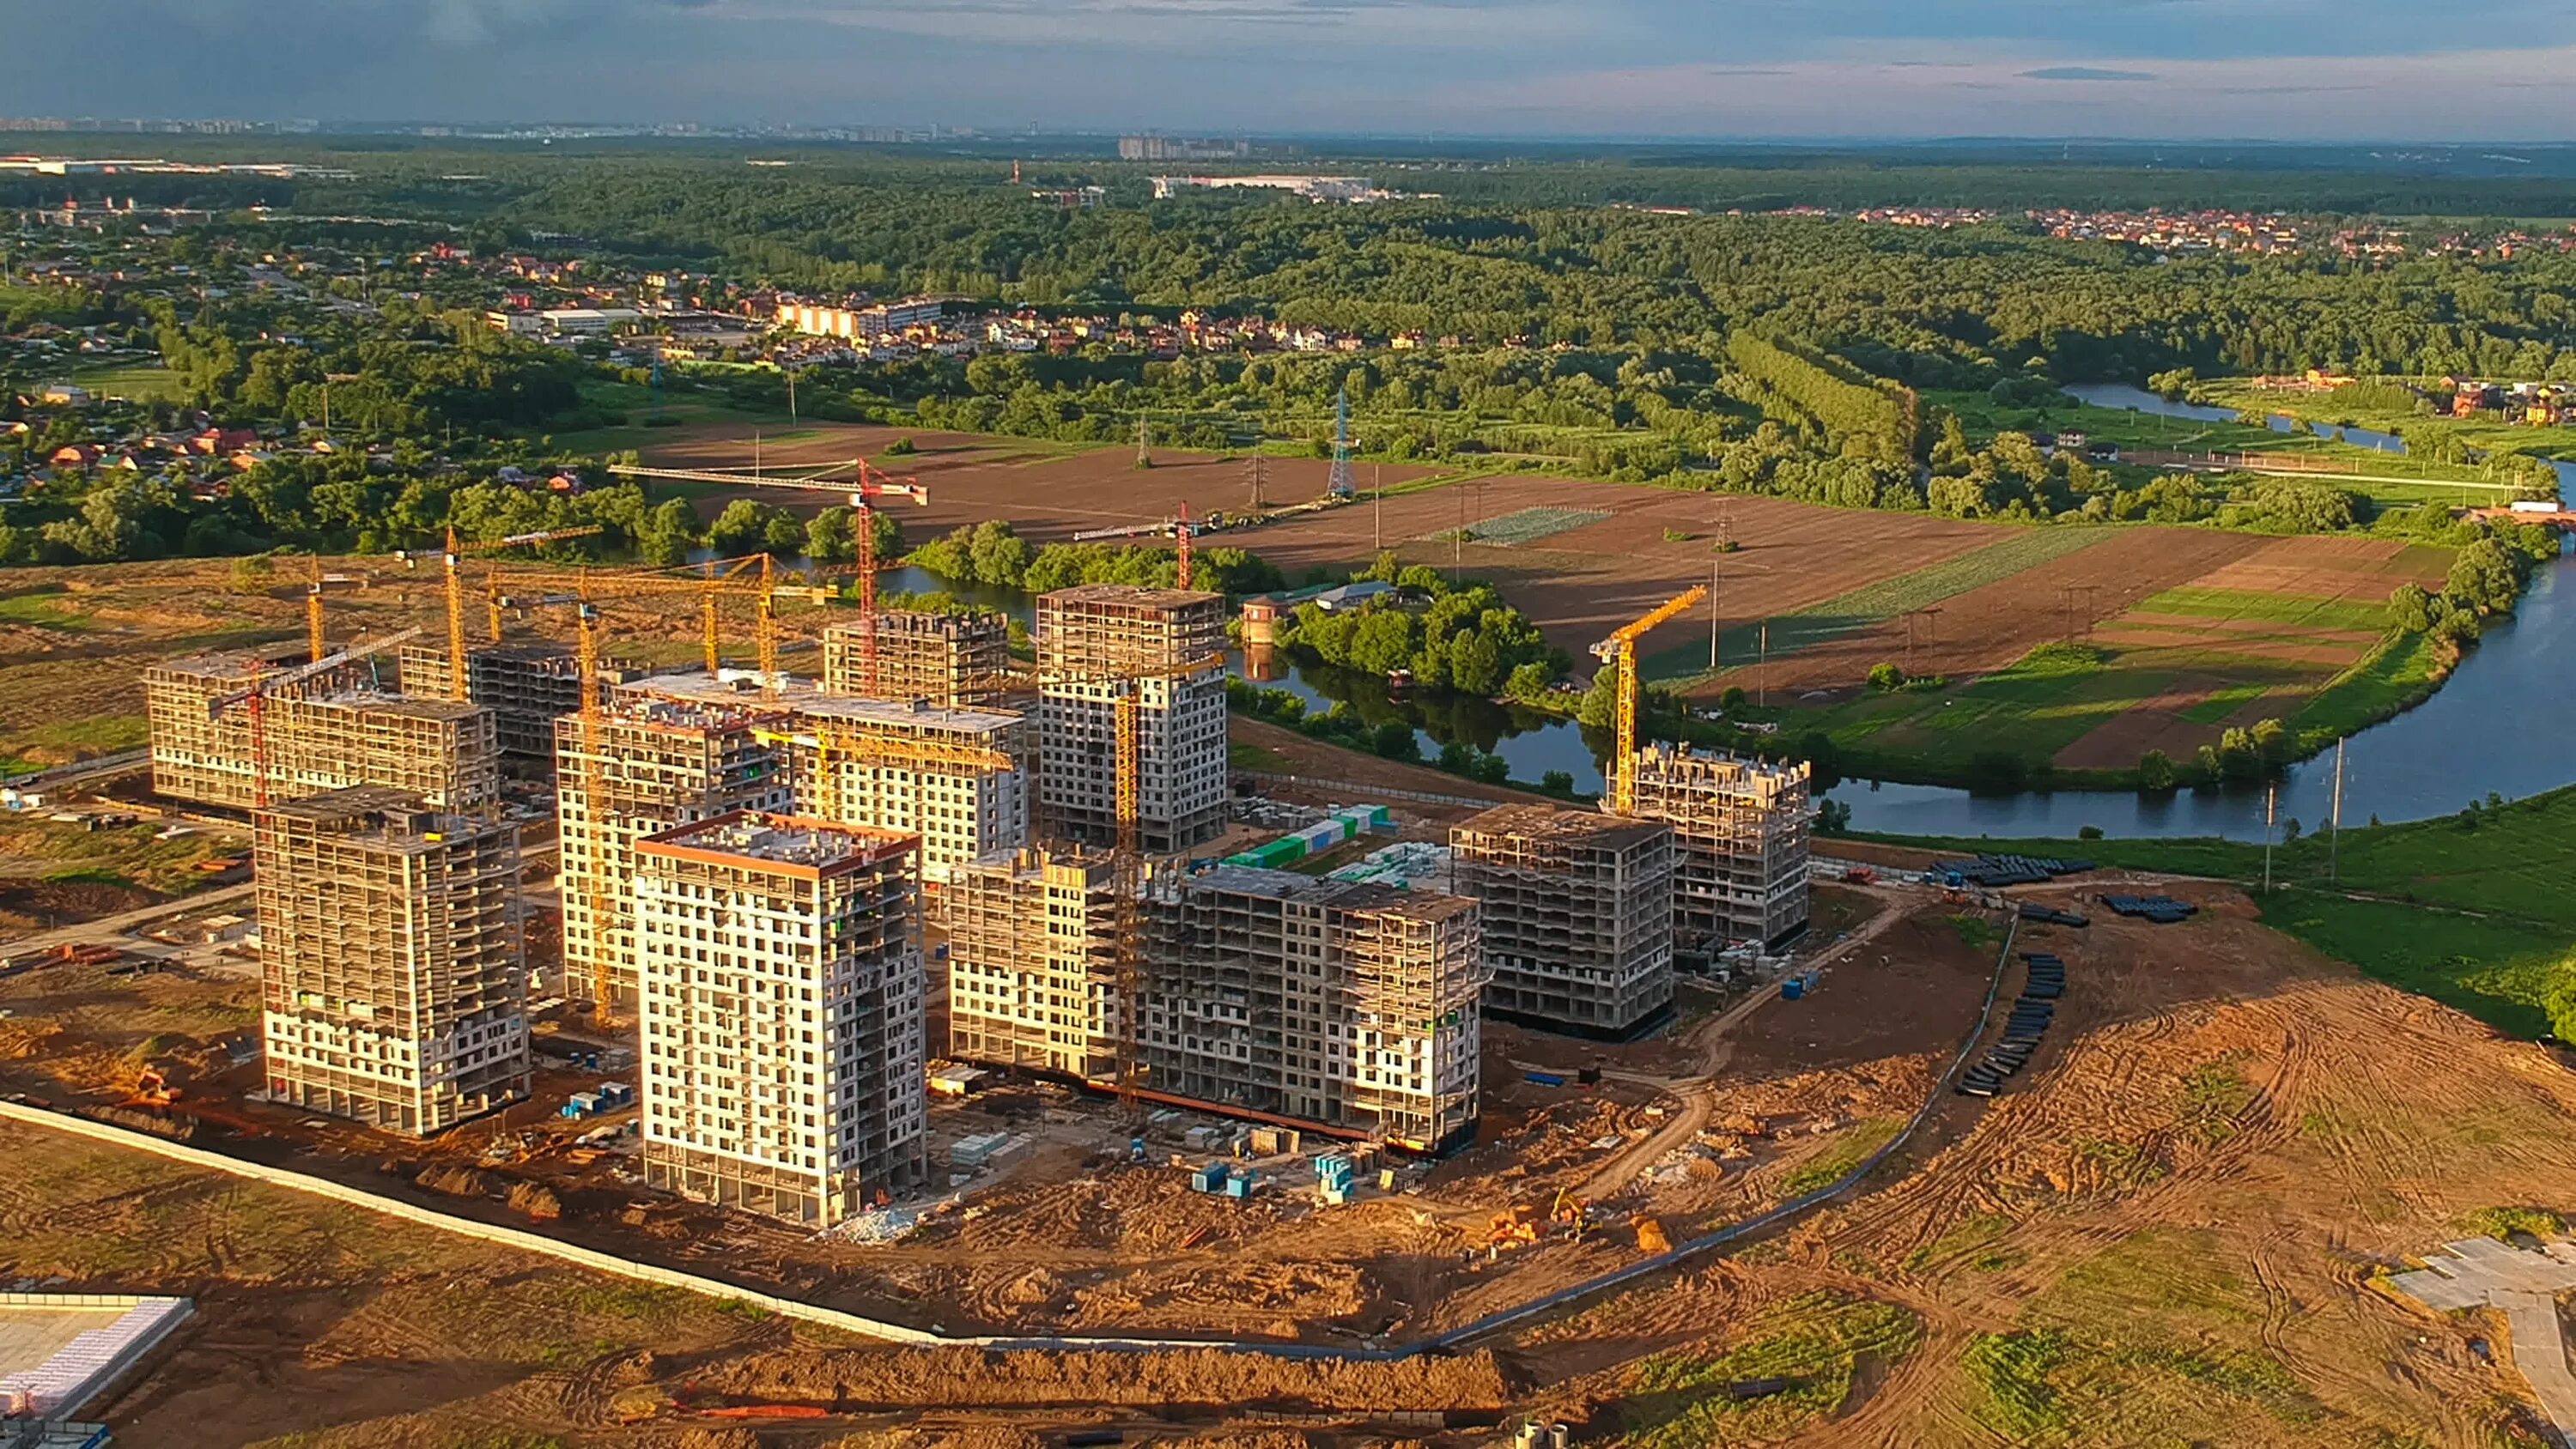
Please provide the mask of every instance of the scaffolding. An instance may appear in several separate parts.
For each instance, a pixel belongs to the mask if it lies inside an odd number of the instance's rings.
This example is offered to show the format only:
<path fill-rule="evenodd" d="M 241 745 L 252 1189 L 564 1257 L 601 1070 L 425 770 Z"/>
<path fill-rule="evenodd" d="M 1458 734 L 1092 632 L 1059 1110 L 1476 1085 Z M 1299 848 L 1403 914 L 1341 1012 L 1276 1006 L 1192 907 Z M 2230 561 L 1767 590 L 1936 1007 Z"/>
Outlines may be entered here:
<path fill-rule="evenodd" d="M 1658 745 L 1638 751 L 1631 768 L 1637 817 L 1669 823 L 1676 841 L 1675 929 L 1685 938 L 1720 944 L 1734 939 L 1775 945 L 1804 928 L 1809 916 L 1809 858 L 1812 815 L 1809 765 L 1695 753 L 1687 746 Z"/>
<path fill-rule="evenodd" d="M 1482 904 L 1484 961 L 1492 976 L 1483 1001 L 1487 1014 L 1547 1030 L 1614 1040 L 1630 1039 L 1669 1017 L 1673 992 L 1675 871 L 1674 834 L 1669 825 L 1535 805 L 1507 805 L 1484 812 L 1451 829 L 1452 889 Z"/>
<path fill-rule="evenodd" d="M 373 786 L 339 790 L 259 811 L 254 818 L 256 899 L 260 923 L 267 1080 L 272 1100 L 409 1134 L 428 1135 L 529 1096 L 531 1083 L 518 827 L 434 810 L 414 794 Z"/>
<path fill-rule="evenodd" d="M 265 690 L 261 716 L 246 708 L 214 710 L 214 702 L 245 688 L 275 660 L 256 651 L 237 651 L 162 662 L 147 669 L 144 678 L 155 791 L 165 797 L 236 809 L 369 784 L 407 791 L 438 808 L 468 812 L 489 809 L 499 801 L 499 754 L 493 714 L 475 706 L 397 696 L 374 689 L 372 668 L 363 661 Z"/>
<path fill-rule="evenodd" d="M 867 620 L 829 626 L 822 633 L 822 690 L 828 694 L 904 701 L 919 700 L 941 707 L 969 707 L 1004 694 L 1011 671 L 1008 618 L 999 612 L 944 612 L 882 609 Z M 868 686 L 866 644 L 871 627 L 874 634 L 874 686 Z"/>
<path fill-rule="evenodd" d="M 793 804 L 787 769 L 777 749 L 756 736 L 784 718 L 758 701 L 727 705 L 620 694 L 600 707 L 594 736 L 577 714 L 556 722 L 558 828 L 562 913 L 563 992 L 618 1007 L 633 1002 L 636 978 L 633 891 L 637 842 L 645 836 L 740 810 L 785 811 Z"/>
<path fill-rule="evenodd" d="M 1477 1112 L 1482 973 L 1477 903 L 1462 898 L 1230 865 L 1189 878 L 1160 877 L 1147 885 L 1138 1040 L 1146 1088 L 1159 1097 L 1367 1133 L 1414 1151 L 1439 1151 L 1471 1136 Z"/>
<path fill-rule="evenodd" d="M 634 892 L 639 924 L 645 1179 L 656 1187 L 813 1227 L 827 1227 L 922 1182 L 926 1175 L 925 978 L 911 837 L 779 815 L 736 813 L 654 835 L 641 843 Z"/>
<path fill-rule="evenodd" d="M 942 902 L 948 942 L 949 1054 L 969 1061 L 1046 1072 L 1096 1082 L 1111 1082 L 1118 1070 L 1115 870 L 1107 856 L 1077 852 L 1023 851 L 961 867 L 951 873 Z"/>
<path fill-rule="evenodd" d="M 1223 597 L 1205 592 L 1091 584 L 1041 595 L 1037 615 L 1040 690 L 1039 825 L 1043 835 L 1098 845 L 1117 844 L 1122 811 L 1117 757 L 1122 735 L 1133 739 L 1137 765 L 1133 782 L 1135 835 L 1143 851 L 1176 855 L 1223 833 L 1227 780 L 1225 677 L 1206 663 L 1225 648 Z"/>

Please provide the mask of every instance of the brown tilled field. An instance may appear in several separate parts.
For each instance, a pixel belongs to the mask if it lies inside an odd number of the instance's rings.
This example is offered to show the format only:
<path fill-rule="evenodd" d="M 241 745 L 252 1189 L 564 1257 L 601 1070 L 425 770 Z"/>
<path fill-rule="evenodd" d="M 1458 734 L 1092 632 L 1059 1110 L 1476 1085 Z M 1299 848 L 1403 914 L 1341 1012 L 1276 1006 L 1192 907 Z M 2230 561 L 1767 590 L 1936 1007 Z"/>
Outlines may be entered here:
<path fill-rule="evenodd" d="M 1180 1352 L 1108 1357 L 872 1348 L 691 1297 L 592 1275 L 32 1128 L 0 1127 L 0 1275 L 199 1296 L 206 1318 L 107 1417 L 132 1444 L 372 1446 L 554 1436 L 566 1444 L 1013 1444 L 1084 1426 L 1211 1441 L 1484 1443 L 1497 1419 L 1532 1411 L 1641 1447 L 1766 1442 L 1823 1446 L 2520 1444 L 2523 1390 L 2482 1315 L 2433 1320 L 2375 1291 L 2371 1281 L 2494 1205 L 2564 1209 L 2576 1151 L 2576 1081 L 2550 1054 L 2358 977 L 2263 928 L 2232 889 L 2183 886 L 2204 914 L 2164 929 L 2098 915 L 2091 931 L 2027 930 L 2018 945 L 2064 954 L 2071 985 L 2040 1058 L 1992 1104 L 1945 1095 L 1925 1136 L 1858 1196 L 1692 1268 L 1508 1333 L 1466 1356 L 1381 1367 Z M 1146 1172 L 1058 1157 L 994 1190 L 956 1227 L 871 1254 L 884 1292 L 946 1299 L 945 1322 L 1253 1333 L 1314 1313 L 1399 1340 L 1635 1259 L 1623 1210 L 1642 1206 L 1678 1238 L 1777 1197 L 1783 1177 L 1849 1159 L 1919 1101 L 1983 988 L 1978 932 L 1938 905 L 1883 917 L 1810 999 L 1734 1010 L 1696 997 L 1679 1031 L 1645 1048 L 1587 1048 L 1497 1031 L 1502 1061 L 1610 1058 L 1604 1089 L 1497 1089 L 1490 1140 L 1410 1196 L 1318 1216 L 1189 1200 Z M 767 1279 L 766 1262 L 811 1257 L 793 1236 L 665 1203 L 628 1216 L 705 1267 Z M 1499 1204 L 1536 1205 L 1611 1168 L 1595 1199 L 1613 1225 L 1500 1256 L 1460 1250 Z M 757 1441 L 714 1438 L 723 1404 L 787 1404 L 823 1417 L 770 1423 Z M 1789 1391 L 1736 1401 L 1726 1385 L 1771 1377 Z M 1447 1429 L 1395 1415 L 1449 1409 Z"/>

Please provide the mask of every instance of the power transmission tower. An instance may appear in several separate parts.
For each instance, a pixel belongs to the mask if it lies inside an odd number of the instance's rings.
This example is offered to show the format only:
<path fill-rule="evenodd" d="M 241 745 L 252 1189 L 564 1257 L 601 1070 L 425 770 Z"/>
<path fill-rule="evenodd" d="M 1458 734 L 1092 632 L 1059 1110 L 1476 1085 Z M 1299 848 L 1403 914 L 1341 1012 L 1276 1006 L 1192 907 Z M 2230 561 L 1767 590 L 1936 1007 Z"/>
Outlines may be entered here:
<path fill-rule="evenodd" d="M 1335 437 L 1333 460 L 1328 481 L 1328 496 L 1335 498 L 1351 498 L 1356 492 L 1352 467 L 1349 410 L 1346 384 L 1337 392 Z"/>
<path fill-rule="evenodd" d="M 1264 490 L 1267 472 L 1267 457 L 1256 451 L 1248 460 L 1246 470 L 1250 486 L 1251 498 L 1250 506 L 1253 513 L 1258 513 L 1264 508 Z"/>
<path fill-rule="evenodd" d="M 1137 455 L 1135 467 L 1148 468 L 1154 466 L 1149 444 L 1150 438 L 1148 418 L 1140 415 L 1137 424 Z"/>

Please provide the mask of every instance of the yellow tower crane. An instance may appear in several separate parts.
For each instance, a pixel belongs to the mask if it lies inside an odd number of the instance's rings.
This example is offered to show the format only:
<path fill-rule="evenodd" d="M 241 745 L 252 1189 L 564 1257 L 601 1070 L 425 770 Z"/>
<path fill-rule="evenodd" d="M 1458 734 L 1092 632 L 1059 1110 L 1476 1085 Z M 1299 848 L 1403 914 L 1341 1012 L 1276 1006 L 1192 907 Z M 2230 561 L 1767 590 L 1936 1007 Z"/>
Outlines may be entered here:
<path fill-rule="evenodd" d="M 1119 1015 L 1114 1040 L 1117 1087 L 1123 1102 L 1134 1108 L 1141 1083 L 1139 1047 L 1141 1037 L 1144 859 L 1141 841 L 1141 687 L 1149 679 L 1177 682 L 1223 668 L 1223 656 L 1212 654 L 1182 662 L 1103 672 L 1041 677 L 1042 685 L 1105 685 L 1112 691 L 1114 760 L 1113 933 L 1113 995 Z"/>
<path fill-rule="evenodd" d="M 469 698 L 469 670 L 465 651 L 464 606 L 460 563 L 463 558 L 496 552 L 503 549 L 598 535 L 604 531 L 597 525 L 530 532 L 472 544 L 460 544 L 453 528 L 447 529 L 443 554 L 445 611 L 450 673 L 448 698 L 462 703 Z M 419 558 L 412 550 L 397 554 L 408 567 L 418 567 Z M 498 642 L 498 603 L 493 604 L 493 635 Z"/>
<path fill-rule="evenodd" d="M 1635 654 L 1636 640 L 1706 599 L 1706 587 L 1694 587 L 1626 626 L 1592 648 L 1591 653 L 1616 669 L 1615 694 L 1616 741 L 1609 774 L 1612 811 L 1623 815 L 1633 813 L 1635 801 L 1635 756 L 1637 745 L 1638 684 Z"/>

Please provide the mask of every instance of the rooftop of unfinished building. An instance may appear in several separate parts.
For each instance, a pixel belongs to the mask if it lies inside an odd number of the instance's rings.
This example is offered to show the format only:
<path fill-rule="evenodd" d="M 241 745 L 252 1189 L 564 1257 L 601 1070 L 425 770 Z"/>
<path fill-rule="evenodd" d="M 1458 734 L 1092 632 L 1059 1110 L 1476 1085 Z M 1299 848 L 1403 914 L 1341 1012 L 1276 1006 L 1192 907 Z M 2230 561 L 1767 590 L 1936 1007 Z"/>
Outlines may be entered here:
<path fill-rule="evenodd" d="M 278 671 L 294 667 L 304 662 L 304 647 L 277 644 L 262 647 L 204 651 L 156 661 L 149 669 L 225 682 L 247 679 L 255 662 L 265 671 Z"/>
<path fill-rule="evenodd" d="M 841 865 L 861 865 L 913 852 L 919 839 L 910 833 L 757 812 L 737 811 L 647 837 L 638 844 L 642 852 L 700 858 L 725 858 L 818 870 Z"/>
<path fill-rule="evenodd" d="M 1124 606 L 1145 610 L 1173 609 L 1211 603 L 1222 605 L 1223 596 L 1214 592 L 1109 584 L 1084 584 L 1053 591 L 1040 596 L 1040 605 L 1075 606 Z"/>
<path fill-rule="evenodd" d="M 1690 745 L 1655 742 L 1641 748 L 1636 757 L 1640 770 L 1662 767 L 1680 769 L 1704 769 L 1714 774 L 1778 781 L 1808 778 L 1812 767 L 1805 762 L 1773 761 L 1725 752 L 1697 752 Z"/>
<path fill-rule="evenodd" d="M 402 853 L 424 852 L 454 839 L 515 826 L 442 811 L 425 803 L 418 795 L 393 787 L 366 785 L 333 791 L 269 806 L 264 813 L 282 820 L 307 822 L 322 828 L 345 841 Z"/>
<path fill-rule="evenodd" d="M 1574 842 L 1597 842 L 1620 847 L 1670 830 L 1665 822 L 1628 819 L 1592 811 L 1576 810 L 1541 804 L 1505 804 L 1485 811 L 1455 826 L 1454 832 Z"/>
<path fill-rule="evenodd" d="M 1255 866 L 1222 865 L 1180 883 L 1188 887 L 1357 911 L 1376 911 L 1422 921 L 1442 921 L 1476 910 L 1478 904 L 1470 899 L 1433 892 L 1409 890 L 1383 884 L 1332 880 Z"/>
<path fill-rule="evenodd" d="M 903 632 L 943 635 L 974 631 L 1006 632 L 1010 621 L 1008 615 L 997 609 L 921 609 L 881 608 L 873 615 L 880 633 Z M 859 633 L 862 625 L 854 619 L 826 626 L 825 633 L 851 635 Z"/>
<path fill-rule="evenodd" d="M 758 672 L 727 670 L 716 676 L 697 670 L 649 676 L 617 687 L 619 699 L 648 698 L 708 704 L 744 704 L 769 712 L 791 712 L 800 716 L 888 727 L 901 726 L 973 734 L 998 732 L 1021 724 L 1022 716 L 1009 712 L 946 708 L 919 701 L 881 700 L 826 694 L 810 679 L 782 675 L 776 692 L 767 691 Z"/>

